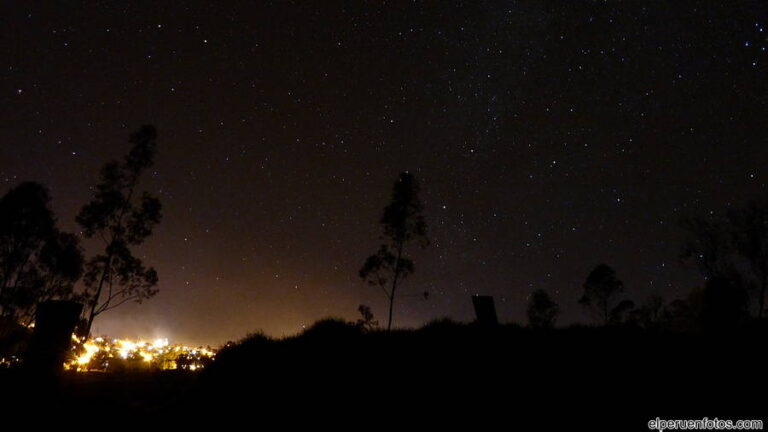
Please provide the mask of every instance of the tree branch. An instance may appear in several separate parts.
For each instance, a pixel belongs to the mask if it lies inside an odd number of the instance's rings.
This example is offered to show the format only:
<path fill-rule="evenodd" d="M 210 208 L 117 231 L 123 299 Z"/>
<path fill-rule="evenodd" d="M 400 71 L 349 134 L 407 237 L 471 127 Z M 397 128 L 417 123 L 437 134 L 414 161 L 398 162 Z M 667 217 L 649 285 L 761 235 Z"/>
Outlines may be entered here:
<path fill-rule="evenodd" d="M 140 298 L 141 296 L 137 294 L 137 295 L 130 296 L 126 297 L 117 303 L 102 309 L 101 310 L 97 312 L 97 315 L 108 310 L 110 310 L 120 306 L 121 305 L 126 302 Z"/>

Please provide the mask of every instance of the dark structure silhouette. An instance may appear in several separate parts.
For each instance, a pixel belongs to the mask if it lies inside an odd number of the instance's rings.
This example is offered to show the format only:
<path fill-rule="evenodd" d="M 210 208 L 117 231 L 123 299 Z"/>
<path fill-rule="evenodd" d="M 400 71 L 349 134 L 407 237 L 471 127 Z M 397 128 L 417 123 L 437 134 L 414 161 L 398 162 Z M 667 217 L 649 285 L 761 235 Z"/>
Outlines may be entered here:
<path fill-rule="evenodd" d="M 25 367 L 30 371 L 38 375 L 51 376 L 61 373 L 67 354 L 71 350 L 72 343 L 71 338 L 83 308 L 82 304 L 70 301 L 47 301 L 40 304 L 37 309 L 34 331 L 31 344 L 25 362 Z"/>
<path fill-rule="evenodd" d="M 494 327 L 498 325 L 498 318 L 496 313 L 495 304 L 492 296 L 476 295 L 472 295 L 472 301 L 476 316 L 476 322 L 483 327 Z"/>

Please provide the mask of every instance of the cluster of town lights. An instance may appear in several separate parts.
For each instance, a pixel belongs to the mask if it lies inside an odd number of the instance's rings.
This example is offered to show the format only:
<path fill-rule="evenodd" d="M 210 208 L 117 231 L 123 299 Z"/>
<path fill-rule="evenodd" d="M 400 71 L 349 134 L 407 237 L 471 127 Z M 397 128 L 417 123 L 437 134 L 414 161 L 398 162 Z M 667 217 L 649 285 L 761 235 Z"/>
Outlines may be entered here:
<path fill-rule="evenodd" d="M 92 371 L 107 371 L 119 368 L 136 369 L 180 369 L 194 371 L 203 368 L 214 359 L 215 353 L 211 348 L 193 347 L 169 343 L 165 338 L 157 339 L 151 342 L 135 341 L 124 339 L 112 339 L 101 337 L 82 340 L 73 335 L 73 350 L 70 358 L 64 365 L 65 369 L 79 372 Z"/>

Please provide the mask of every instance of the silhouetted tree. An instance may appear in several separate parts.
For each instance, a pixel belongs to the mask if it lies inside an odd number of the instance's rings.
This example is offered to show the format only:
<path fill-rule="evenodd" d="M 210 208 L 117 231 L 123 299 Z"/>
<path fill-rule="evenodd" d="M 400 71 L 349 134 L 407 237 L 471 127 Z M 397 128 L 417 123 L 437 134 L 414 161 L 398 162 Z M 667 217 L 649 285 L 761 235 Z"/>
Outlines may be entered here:
<path fill-rule="evenodd" d="M 662 320 L 662 315 L 664 307 L 663 297 L 657 295 L 651 295 L 637 308 L 631 311 L 629 315 L 629 320 L 635 324 L 646 328 L 658 326 Z"/>
<path fill-rule="evenodd" d="M 617 304 L 611 311 L 609 315 L 609 323 L 613 324 L 617 324 L 625 322 L 629 315 L 631 311 L 635 308 L 635 304 L 632 300 L 624 299 Z"/>
<path fill-rule="evenodd" d="M 611 299 L 617 294 L 623 291 L 623 283 L 617 279 L 615 271 L 610 267 L 604 264 L 600 264 L 589 274 L 586 281 L 583 286 L 584 292 L 583 296 L 580 298 L 579 303 L 590 310 L 606 325 L 612 322 L 617 315 L 623 314 L 627 309 L 627 304 L 623 302 L 618 304 L 617 308 L 612 308 Z"/>
<path fill-rule="evenodd" d="M 414 271 L 414 263 L 405 255 L 405 247 L 412 242 L 424 247 L 428 244 L 426 232 L 427 227 L 422 214 L 423 208 L 419 198 L 419 186 L 414 176 L 407 172 L 400 174 L 394 185 L 391 202 L 385 208 L 380 222 L 383 228 L 382 238 L 384 242 L 376 253 L 367 258 L 359 273 L 360 277 L 371 284 L 381 287 L 389 301 L 389 311 L 387 329 L 391 330 L 394 303 L 399 282 Z"/>
<path fill-rule="evenodd" d="M 81 277 L 83 269 L 83 257 L 78 238 L 72 234 L 59 231 L 56 226 L 54 215 L 50 208 L 50 196 L 44 186 L 34 182 L 25 182 L 12 189 L 0 199 L 0 315 L 28 325 L 33 320 L 36 305 L 44 301 L 54 299 L 73 299 L 73 285 Z"/>
<path fill-rule="evenodd" d="M 683 226 L 690 235 L 681 256 L 687 262 L 693 261 L 707 280 L 716 279 L 731 279 L 733 283 L 723 285 L 743 288 L 752 293 L 754 300 L 756 316 L 761 318 L 765 310 L 765 297 L 768 290 L 768 203 L 752 202 L 742 208 L 733 209 L 723 216 L 692 217 L 683 221 Z"/>
<path fill-rule="evenodd" d="M 696 308 L 690 301 L 690 294 L 688 299 L 675 299 L 663 308 L 661 319 L 664 327 L 670 330 L 680 332 L 688 332 L 694 330 L 698 327 L 698 320 Z M 699 289 L 694 291 L 701 291 Z"/>
<path fill-rule="evenodd" d="M 731 278 L 716 277 L 708 280 L 703 293 L 703 302 L 699 318 L 702 329 L 708 332 L 720 332 L 733 330 L 741 325 L 748 318 L 748 297 L 745 289 Z"/>
<path fill-rule="evenodd" d="M 542 288 L 533 292 L 528 305 L 527 312 L 530 327 L 536 329 L 550 329 L 554 327 L 558 315 L 560 311 L 559 307 Z"/>
<path fill-rule="evenodd" d="M 122 161 L 109 162 L 101 170 L 100 181 L 95 189 L 92 201 L 84 206 L 76 219 L 81 226 L 86 237 L 101 239 L 104 251 L 88 261 L 84 279 L 89 299 L 87 318 L 84 333 L 88 335 L 95 317 L 128 301 L 140 302 L 155 295 L 158 277 L 154 267 L 146 268 L 140 259 L 132 255 L 131 248 L 144 242 L 161 218 L 161 205 L 158 199 L 146 192 L 138 193 L 139 178 L 153 163 L 156 147 L 156 129 L 151 126 L 144 126 L 130 136 L 131 149 Z"/>
<path fill-rule="evenodd" d="M 647 311 L 648 318 L 649 322 L 654 323 L 660 321 L 662 312 L 664 307 L 664 302 L 663 298 L 659 295 L 652 295 L 647 298 L 642 307 Z"/>
<path fill-rule="evenodd" d="M 748 320 L 749 316 L 748 306 L 749 302 L 747 290 L 737 277 L 728 276 L 709 278 L 703 288 L 692 289 L 685 299 L 677 299 L 662 309 L 661 318 L 664 326 L 671 330 L 683 332 L 691 332 L 704 331 L 708 333 L 728 332 L 738 328 Z"/>
<path fill-rule="evenodd" d="M 369 331 L 376 329 L 378 326 L 378 321 L 374 319 L 374 315 L 369 306 L 362 304 L 358 306 L 358 311 L 362 317 L 357 320 L 356 324 L 364 330 Z"/>
<path fill-rule="evenodd" d="M 688 235 L 681 254 L 683 262 L 695 266 L 704 277 L 708 279 L 715 277 L 719 277 L 732 272 L 733 265 L 729 257 L 731 251 L 728 221 L 724 218 L 711 215 L 705 217 L 697 216 L 684 219 L 681 224 Z"/>
<path fill-rule="evenodd" d="M 768 287 L 768 204 L 753 202 L 743 208 L 733 211 L 728 215 L 732 227 L 731 234 L 732 243 L 734 251 L 746 264 L 757 299 L 757 317 L 761 318 L 765 310 L 765 298 Z"/>

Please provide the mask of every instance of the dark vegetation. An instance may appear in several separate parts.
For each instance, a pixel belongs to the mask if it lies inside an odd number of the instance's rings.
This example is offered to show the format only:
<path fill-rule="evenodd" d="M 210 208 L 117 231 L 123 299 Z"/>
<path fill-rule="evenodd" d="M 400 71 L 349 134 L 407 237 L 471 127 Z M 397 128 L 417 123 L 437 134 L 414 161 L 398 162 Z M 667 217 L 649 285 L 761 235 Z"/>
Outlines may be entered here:
<path fill-rule="evenodd" d="M 361 326 L 336 320 L 323 320 L 298 337 L 276 340 L 256 334 L 222 350 L 214 364 L 201 375 L 199 403 L 223 411 L 236 407 L 235 412 L 244 412 L 255 403 L 268 418 L 279 418 L 287 407 L 296 407 L 307 415 L 324 416 L 339 409 L 352 418 L 360 417 L 395 424 L 417 418 L 434 427 L 454 427 L 467 421 L 474 427 L 508 424 L 512 430 L 595 430 L 627 430 L 626 425 L 642 425 L 661 413 L 670 416 L 745 415 L 764 412 L 745 389 L 754 384 L 752 368 L 760 369 L 763 361 L 749 353 L 755 340 L 765 337 L 767 323 L 758 320 L 726 334 L 684 333 L 656 327 L 646 328 L 633 324 L 597 327 L 577 326 L 557 329 L 533 328 L 510 324 L 491 328 L 445 320 L 436 321 L 416 330 L 369 331 Z M 391 406 L 393 411 L 381 415 L 381 408 Z"/>
<path fill-rule="evenodd" d="M 457 421 L 468 421 L 487 426 L 499 421 L 540 422 L 548 427 L 587 426 L 586 420 L 596 421 L 592 428 L 610 428 L 610 421 L 620 419 L 620 424 L 641 424 L 658 415 L 698 417 L 708 415 L 753 417 L 762 411 L 761 399 L 750 396 L 747 388 L 758 385 L 751 376 L 764 365 L 762 357 L 754 354 L 754 343 L 765 336 L 767 322 L 756 321 L 728 334 L 686 333 L 628 325 L 598 327 L 578 326 L 556 329 L 534 329 L 513 324 L 490 328 L 447 320 L 436 321 L 414 330 L 371 331 L 358 324 L 326 318 L 299 335 L 277 340 L 258 333 L 223 348 L 214 363 L 199 374 L 171 371 L 65 375 L 56 392 L 57 396 L 47 401 L 63 414 L 86 403 L 92 416 L 111 418 L 111 412 L 127 412 L 138 420 L 144 415 L 187 421 L 194 415 L 240 421 L 293 422 L 308 426 L 327 422 L 376 420 L 377 424 L 393 424 L 411 419 L 446 427 Z M 393 413 L 381 414 L 381 407 L 396 403 Z M 550 415 L 555 408 L 559 416 Z"/>
<path fill-rule="evenodd" d="M 8 191 L 0 200 L 0 317 L 6 325 L 13 322 L 27 325 L 33 322 L 37 304 L 53 298 L 77 298 L 73 285 L 79 280 L 83 272 L 83 254 L 78 238 L 73 234 L 60 231 L 57 227 L 56 219 L 50 208 L 50 195 L 45 187 L 36 182 L 24 182 Z"/>

